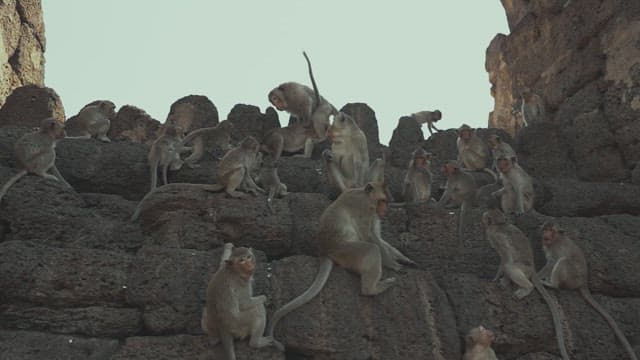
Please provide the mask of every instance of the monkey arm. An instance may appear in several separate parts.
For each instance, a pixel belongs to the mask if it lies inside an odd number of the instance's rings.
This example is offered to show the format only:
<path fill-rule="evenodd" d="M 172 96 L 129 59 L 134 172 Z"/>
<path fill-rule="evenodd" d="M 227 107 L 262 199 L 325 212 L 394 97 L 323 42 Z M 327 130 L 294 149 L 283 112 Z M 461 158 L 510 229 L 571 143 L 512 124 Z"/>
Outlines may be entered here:
<path fill-rule="evenodd" d="M 221 256 L 221 259 L 219 265 L 220 268 L 224 266 L 227 259 L 228 260 L 230 258 L 232 250 L 234 246 L 233 244 L 229 242 L 230 243 L 225 243 L 224 246 L 223 252 Z"/>
<path fill-rule="evenodd" d="M 523 186 L 519 186 L 515 188 L 516 196 L 516 211 L 519 215 L 524 213 L 524 191 Z"/>
<path fill-rule="evenodd" d="M 556 261 L 552 259 L 548 259 L 546 263 L 543 267 L 537 274 L 537 275 L 539 279 L 543 279 L 548 278 L 554 265 Z"/>
<path fill-rule="evenodd" d="M 496 197 L 501 197 L 504 193 L 506 191 L 504 187 L 500 189 L 491 193 L 491 196 Z"/>

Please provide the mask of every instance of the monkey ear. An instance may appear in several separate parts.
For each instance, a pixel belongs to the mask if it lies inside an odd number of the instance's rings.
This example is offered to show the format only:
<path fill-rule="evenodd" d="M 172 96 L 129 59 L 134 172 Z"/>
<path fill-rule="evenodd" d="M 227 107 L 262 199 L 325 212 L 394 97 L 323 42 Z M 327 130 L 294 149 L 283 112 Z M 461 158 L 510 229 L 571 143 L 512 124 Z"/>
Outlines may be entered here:
<path fill-rule="evenodd" d="M 374 187 L 372 183 L 368 183 L 366 184 L 364 189 L 366 193 L 371 193 L 374 189 Z"/>

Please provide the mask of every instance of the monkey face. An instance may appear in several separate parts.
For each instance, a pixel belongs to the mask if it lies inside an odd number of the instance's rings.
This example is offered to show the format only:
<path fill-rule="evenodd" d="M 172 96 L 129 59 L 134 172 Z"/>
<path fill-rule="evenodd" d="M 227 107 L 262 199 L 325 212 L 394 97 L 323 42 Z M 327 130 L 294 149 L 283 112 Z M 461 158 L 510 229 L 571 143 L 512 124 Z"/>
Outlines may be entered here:
<path fill-rule="evenodd" d="M 549 224 L 545 224 L 543 227 L 542 234 L 542 241 L 544 248 L 549 247 L 553 244 L 555 240 L 557 235 L 557 231 L 555 227 L 554 226 Z"/>
<path fill-rule="evenodd" d="M 492 331 L 483 327 L 484 326 L 479 326 L 477 329 L 477 337 L 476 342 L 479 343 L 483 345 L 490 346 L 491 344 L 494 340 L 494 335 Z"/>
<path fill-rule="evenodd" d="M 227 265 L 232 267 L 233 270 L 244 278 L 249 278 L 253 273 L 255 269 L 255 258 L 251 249 L 243 247 L 239 247 L 232 250 L 232 254 L 229 260 L 227 260 Z"/>
<path fill-rule="evenodd" d="M 375 203 L 375 209 L 377 214 L 379 218 L 383 218 L 386 214 L 388 207 L 388 200 L 389 198 L 386 184 L 370 182 L 366 185 L 364 190 Z"/>
<path fill-rule="evenodd" d="M 509 159 L 502 157 L 497 160 L 497 166 L 499 171 L 504 174 L 508 173 L 512 167 L 511 161 Z"/>
<path fill-rule="evenodd" d="M 500 137 L 494 134 L 488 137 L 487 142 L 490 148 L 495 149 L 496 149 L 499 143 L 500 143 Z"/>
<path fill-rule="evenodd" d="M 460 135 L 459 133 L 460 138 L 464 140 L 468 140 L 470 139 L 472 135 L 472 131 L 467 129 L 460 131 Z"/>
<path fill-rule="evenodd" d="M 284 101 L 284 97 L 282 95 L 282 91 L 277 88 L 270 92 L 268 96 L 270 103 L 276 107 L 276 109 L 280 111 L 287 110 L 288 107 L 286 101 Z"/>
<path fill-rule="evenodd" d="M 116 114 L 115 109 L 115 104 L 110 101 L 105 101 L 100 104 L 100 108 L 102 112 L 108 119 L 112 119 L 115 118 Z"/>
<path fill-rule="evenodd" d="M 40 131 L 47 134 L 52 138 L 58 140 L 62 139 L 67 136 L 63 124 L 57 121 L 53 118 L 47 118 L 41 121 Z"/>
<path fill-rule="evenodd" d="M 255 152 L 258 152 L 260 146 L 258 142 L 255 138 L 251 136 L 247 136 L 242 142 L 241 144 L 242 148 Z"/>
<path fill-rule="evenodd" d="M 447 163 L 442 166 L 441 171 L 444 176 L 449 177 L 455 175 L 459 168 L 450 163 Z"/>
<path fill-rule="evenodd" d="M 435 122 L 436 122 L 441 119 L 441 112 L 439 110 L 435 110 L 433 113 L 432 121 Z"/>

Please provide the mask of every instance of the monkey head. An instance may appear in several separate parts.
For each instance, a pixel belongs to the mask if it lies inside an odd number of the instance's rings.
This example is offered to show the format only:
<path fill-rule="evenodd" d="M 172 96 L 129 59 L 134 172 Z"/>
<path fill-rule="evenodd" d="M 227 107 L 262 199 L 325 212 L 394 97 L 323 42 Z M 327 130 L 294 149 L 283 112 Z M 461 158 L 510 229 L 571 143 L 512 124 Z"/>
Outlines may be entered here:
<path fill-rule="evenodd" d="M 480 345 L 486 347 L 490 347 L 492 343 L 495 339 L 493 332 L 491 330 L 487 329 L 482 326 L 478 326 L 478 327 L 471 329 L 468 334 L 466 338 L 466 342 L 467 348 L 473 347 L 475 345 Z"/>
<path fill-rule="evenodd" d="M 432 158 L 433 154 L 424 150 L 423 148 L 418 148 L 412 153 L 413 159 L 413 166 L 416 168 L 424 169 L 428 169 Z"/>
<path fill-rule="evenodd" d="M 40 132 L 45 134 L 55 140 L 63 139 L 66 135 L 65 128 L 64 130 L 64 125 L 53 118 L 49 117 L 42 120 L 40 126 Z"/>
<path fill-rule="evenodd" d="M 385 183 L 370 182 L 365 185 L 364 190 L 365 192 L 371 200 L 375 207 L 375 211 L 380 218 L 384 217 L 388 208 L 389 197 L 389 193 L 388 188 Z"/>
<path fill-rule="evenodd" d="M 432 112 L 432 121 L 435 122 L 436 122 L 441 119 L 442 115 L 440 111 L 438 110 L 436 110 Z"/>
<path fill-rule="evenodd" d="M 442 166 L 441 171 L 444 176 L 449 177 L 450 177 L 456 174 L 460 171 L 460 165 L 457 161 L 453 160 L 449 160 Z"/>
<path fill-rule="evenodd" d="M 268 97 L 269 102 L 279 111 L 287 110 L 288 106 L 285 97 L 285 89 L 284 84 L 273 89 L 269 92 Z"/>
<path fill-rule="evenodd" d="M 256 153 L 259 151 L 260 145 L 258 141 L 253 137 L 252 136 L 248 136 L 242 140 L 241 145 L 242 148 Z"/>
<path fill-rule="evenodd" d="M 497 163 L 496 164 L 498 169 L 501 173 L 506 174 L 510 171 L 513 166 L 512 160 L 503 156 L 502 156 L 497 159 Z"/>
<path fill-rule="evenodd" d="M 462 124 L 457 130 L 458 135 L 463 141 L 467 141 L 472 137 L 475 132 L 473 128 L 466 124 Z"/>
<path fill-rule="evenodd" d="M 545 222 L 542 226 L 542 239 L 543 247 L 546 248 L 552 246 L 557 239 L 558 235 L 562 232 L 557 224 L 553 222 Z"/>
<path fill-rule="evenodd" d="M 227 267 L 232 270 L 242 278 L 246 280 L 250 279 L 255 269 L 255 258 L 252 249 L 244 247 L 237 247 L 233 249 L 230 258 L 225 261 Z"/>
<path fill-rule="evenodd" d="M 499 225 L 506 224 L 506 218 L 504 214 L 500 209 L 496 208 L 490 208 L 489 210 L 483 213 L 481 222 L 485 228 L 492 225 Z"/>
<path fill-rule="evenodd" d="M 487 142 L 488 146 L 492 149 L 496 149 L 499 144 L 501 143 L 501 139 L 499 135 L 495 134 L 493 134 L 488 137 Z"/>
<path fill-rule="evenodd" d="M 113 102 L 104 100 L 106 101 L 101 101 L 99 104 L 99 108 L 102 114 L 109 119 L 111 119 L 115 118 L 116 114 L 115 109 L 115 105 Z"/>
<path fill-rule="evenodd" d="M 337 114 L 333 115 L 333 120 L 331 124 L 327 130 L 327 137 L 332 141 L 342 136 L 348 136 L 349 132 L 350 134 L 354 128 L 359 128 L 354 119 L 350 116 L 342 112 L 338 112 Z"/>

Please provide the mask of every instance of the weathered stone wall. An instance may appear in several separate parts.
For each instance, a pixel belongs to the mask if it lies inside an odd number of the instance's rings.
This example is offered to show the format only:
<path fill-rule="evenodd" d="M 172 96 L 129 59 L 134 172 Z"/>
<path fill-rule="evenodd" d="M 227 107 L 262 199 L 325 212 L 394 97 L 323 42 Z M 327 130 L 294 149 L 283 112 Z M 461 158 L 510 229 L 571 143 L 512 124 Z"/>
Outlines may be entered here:
<path fill-rule="evenodd" d="M 503 0 L 511 33 L 497 35 L 488 47 L 486 65 L 492 85 L 495 106 L 489 120 L 489 126 L 502 128 L 514 135 L 520 103 L 519 93 L 528 86 L 545 100 L 547 112 L 546 125 L 533 124 L 520 133 L 517 140 L 529 144 L 522 152 L 522 161 L 536 164 L 537 175 L 577 177 L 588 181 L 627 181 L 631 179 L 631 172 L 640 160 L 640 73 L 640 2 L 621 0 L 600 1 L 596 0 Z M 540 148 L 552 145 L 558 151 L 531 151 L 531 141 L 541 142 Z"/>
<path fill-rule="evenodd" d="M 0 104 L 3 104 L 7 96 L 17 87 L 30 84 L 44 85 L 44 67 L 45 61 L 44 56 L 45 46 L 44 25 L 40 0 L 6 0 L 0 2 Z"/>

